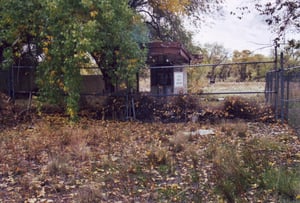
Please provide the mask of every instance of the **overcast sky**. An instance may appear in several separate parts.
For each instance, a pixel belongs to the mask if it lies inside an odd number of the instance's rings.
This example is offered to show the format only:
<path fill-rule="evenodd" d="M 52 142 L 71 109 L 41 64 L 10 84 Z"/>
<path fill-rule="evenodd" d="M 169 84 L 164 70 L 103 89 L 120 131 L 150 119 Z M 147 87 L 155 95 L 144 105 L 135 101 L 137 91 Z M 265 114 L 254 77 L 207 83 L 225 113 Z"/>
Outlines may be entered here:
<path fill-rule="evenodd" d="M 268 27 L 265 23 L 263 18 L 253 9 L 251 13 L 244 16 L 241 20 L 234 16 L 229 13 L 232 11 L 236 11 L 236 7 L 241 6 L 250 1 L 246 0 L 228 0 L 225 4 L 224 13 L 224 17 L 216 18 L 213 22 L 209 24 L 205 24 L 200 28 L 196 30 L 191 27 L 193 26 L 188 26 L 189 29 L 193 31 L 194 35 L 193 40 L 197 45 L 199 44 L 212 43 L 216 42 L 224 46 L 229 51 L 239 50 L 239 51 L 247 49 L 256 53 L 261 53 L 269 56 L 273 47 L 265 48 L 264 47 L 273 45 L 273 40 L 275 37 L 274 33 L 271 32 Z"/>

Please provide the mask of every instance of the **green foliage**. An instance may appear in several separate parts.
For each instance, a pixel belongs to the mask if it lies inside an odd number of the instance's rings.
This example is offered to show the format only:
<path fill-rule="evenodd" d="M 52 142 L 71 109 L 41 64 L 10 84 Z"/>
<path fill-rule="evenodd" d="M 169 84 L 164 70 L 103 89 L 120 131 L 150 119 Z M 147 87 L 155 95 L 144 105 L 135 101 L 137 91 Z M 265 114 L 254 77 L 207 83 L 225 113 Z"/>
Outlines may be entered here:
<path fill-rule="evenodd" d="M 216 191 L 221 195 L 229 202 L 235 202 L 235 199 L 239 197 L 250 187 L 251 181 L 251 174 L 243 164 L 243 162 L 238 152 L 238 149 L 231 144 L 223 144 L 220 146 L 216 147 L 214 153 L 213 157 L 214 171 L 216 178 Z"/>
<path fill-rule="evenodd" d="M 94 32 L 94 46 L 91 52 L 93 57 L 100 68 L 104 76 L 110 80 L 106 80 L 106 84 L 116 90 L 119 84 L 124 83 L 128 87 L 132 87 L 134 84 L 134 77 L 133 77 L 144 64 L 147 50 L 143 48 L 145 43 L 148 41 L 147 30 L 141 22 L 141 17 L 135 14 L 127 5 L 127 1 L 124 0 L 120 1 L 115 0 L 102 3 L 101 7 L 97 7 L 94 11 L 98 13 L 95 17 L 96 22 L 104 22 L 96 25 Z"/>
<path fill-rule="evenodd" d="M 239 81 L 251 80 L 256 79 L 264 78 L 267 71 L 268 71 L 272 69 L 274 64 L 273 63 L 267 64 L 262 64 L 254 63 L 252 64 L 243 64 L 235 65 L 233 70 L 235 75 L 239 77 Z M 243 50 L 241 51 L 234 51 L 232 59 L 232 62 L 251 62 L 266 61 L 270 61 L 272 60 L 260 54 L 256 54 L 254 55 L 248 50 Z"/>
<path fill-rule="evenodd" d="M 211 72 L 211 67 L 200 67 L 202 68 L 195 67 L 197 68 L 191 68 L 187 69 L 188 79 L 188 92 L 191 93 L 201 93 L 203 92 L 203 88 L 207 86 L 208 80 L 207 82 L 207 77 Z"/>
<path fill-rule="evenodd" d="M 250 139 L 245 139 L 241 142 L 236 140 L 231 143 L 218 141 L 214 141 L 207 149 L 207 157 L 212 160 L 215 178 L 215 186 L 216 192 L 229 202 L 235 202 L 241 199 L 246 192 L 254 188 L 265 193 L 267 192 L 281 199 L 296 200 L 299 190 L 300 183 L 298 166 L 287 167 L 289 166 L 282 166 L 286 163 L 278 162 L 278 158 L 282 152 L 287 152 L 289 149 L 282 143 L 273 138 L 259 137 Z"/>
<path fill-rule="evenodd" d="M 265 171 L 262 175 L 263 185 L 264 188 L 271 190 L 279 195 L 282 199 L 295 200 L 300 191 L 300 177 L 299 170 L 284 168 L 269 168 L 271 169 Z"/>
<path fill-rule="evenodd" d="M 45 2 L 45 9 L 50 7 L 49 11 L 46 14 L 48 22 L 51 26 L 44 27 L 42 34 L 44 40 L 39 43 L 43 47 L 44 58 L 43 62 L 38 66 L 37 73 L 38 77 L 37 84 L 39 85 L 41 94 L 40 101 L 44 102 L 49 101 L 53 103 L 61 103 L 66 105 L 66 110 L 71 119 L 75 120 L 77 116 L 79 97 L 80 85 L 80 64 L 82 64 L 88 60 L 85 53 L 88 52 L 92 40 L 88 38 L 88 34 L 93 27 L 91 21 L 83 22 L 75 18 L 73 21 L 70 17 L 74 13 L 76 13 L 79 5 L 57 2 Z"/>
<path fill-rule="evenodd" d="M 0 53 L 0 61 L 6 68 L 12 66 L 13 62 L 21 57 L 23 50 L 23 46 L 33 42 L 34 43 L 34 39 L 38 38 L 38 34 L 41 30 L 40 29 L 40 25 L 43 24 L 42 11 L 40 8 L 42 4 L 38 1 L 30 0 L 19 2 L 21 1 L 13 0 L 9 1 L 1 0 L 0 3 Z M 28 51 L 32 54 L 33 50 Z"/>
<path fill-rule="evenodd" d="M 205 17 L 210 16 L 216 15 L 220 10 L 223 4 L 224 0 L 213 0 L 209 1 L 205 0 L 150 0 L 149 1 L 143 0 L 129 0 L 128 3 L 131 7 L 141 14 L 144 18 L 145 23 L 148 25 L 151 35 L 150 34 L 151 40 L 180 41 L 190 50 L 194 48 L 192 44 L 192 34 L 185 29 L 183 20 L 183 16 L 189 18 L 189 22 L 194 26 L 198 26 L 205 21 Z"/>
<path fill-rule="evenodd" d="M 39 87 L 39 99 L 41 103 L 55 103 L 63 106 L 72 120 L 76 120 L 77 116 L 80 87 L 80 67 L 84 66 L 90 62 L 88 53 L 94 57 L 99 67 L 103 72 L 104 78 L 108 84 L 114 84 L 120 81 L 124 83 L 128 86 L 133 86 L 134 82 L 134 77 L 138 70 L 144 63 L 147 49 L 142 48 L 143 43 L 147 42 L 147 29 L 142 25 L 142 20 L 128 5 L 126 0 L 98 1 L 87 0 L 83 1 L 64 1 L 60 0 L 48 1 L 27 0 L 22 2 L 16 0 L 8 1 L 0 0 L 0 20 L 0 45 L 1 63 L 8 68 L 24 54 L 24 45 L 30 46 L 29 53 L 35 60 L 40 62 L 37 68 L 37 83 Z"/>

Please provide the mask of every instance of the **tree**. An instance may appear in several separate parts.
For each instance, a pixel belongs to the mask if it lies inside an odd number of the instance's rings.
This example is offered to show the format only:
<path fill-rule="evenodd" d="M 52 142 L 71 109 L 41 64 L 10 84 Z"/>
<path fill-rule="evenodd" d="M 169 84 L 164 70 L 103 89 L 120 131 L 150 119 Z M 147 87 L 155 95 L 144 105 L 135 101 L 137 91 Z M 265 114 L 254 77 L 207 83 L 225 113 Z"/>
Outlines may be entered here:
<path fill-rule="evenodd" d="M 275 39 L 276 45 L 278 45 L 278 41 L 283 37 L 286 32 L 300 32 L 300 2 L 293 0 L 288 0 L 266 1 L 262 2 L 258 0 L 252 0 L 252 4 L 246 4 L 237 8 L 240 12 L 236 12 L 232 11 L 231 13 L 234 15 L 238 15 L 238 18 L 242 19 L 242 16 L 253 11 L 254 8 L 261 15 L 265 17 L 265 21 L 270 27 L 277 35 Z"/>
<path fill-rule="evenodd" d="M 1 62 L 5 65 L 12 65 L 13 61 L 21 55 L 24 45 L 27 44 L 27 47 L 35 47 L 35 57 L 40 60 L 37 67 L 37 83 L 39 87 L 39 97 L 41 102 L 60 103 L 66 106 L 66 110 L 72 119 L 77 117 L 80 86 L 80 67 L 84 66 L 89 60 L 88 53 L 94 56 L 99 67 L 103 72 L 104 76 L 108 82 L 126 78 L 130 82 L 130 75 L 134 74 L 144 61 L 146 50 L 142 47 L 146 40 L 146 31 L 142 26 L 140 16 L 128 7 L 127 0 L 94 1 L 92 0 L 75 1 L 55 0 L 50 1 L 28 0 L 21 1 L 16 0 L 0 0 L 0 12 Z"/>
<path fill-rule="evenodd" d="M 216 43 L 210 44 L 206 43 L 208 44 L 204 44 L 203 49 L 202 47 L 201 52 L 203 56 L 203 63 L 212 64 L 216 64 L 221 63 L 227 60 L 228 58 L 228 52 L 224 46 Z"/>
<path fill-rule="evenodd" d="M 6 67 L 12 64 L 16 59 L 21 57 L 23 50 L 24 45 L 27 45 L 28 49 L 27 50 L 29 54 L 33 56 L 37 50 L 31 45 L 37 43 L 38 35 L 41 27 L 39 25 L 43 24 L 43 20 L 42 15 L 41 5 L 39 1 L 22 1 L 12 0 L 10 1 L 0 0 L 0 63 Z"/>
<path fill-rule="evenodd" d="M 252 63 L 235 65 L 236 76 L 239 76 L 239 80 L 241 81 L 245 81 L 247 79 L 251 80 L 253 79 L 257 79 L 264 78 L 267 71 L 268 71 L 272 68 L 273 64 L 265 64 L 259 63 L 257 62 L 266 61 L 270 61 L 270 59 L 261 54 L 254 54 L 250 51 L 248 50 L 244 50 L 240 51 L 234 50 L 232 58 L 232 62 L 253 62 L 253 65 Z"/>
<path fill-rule="evenodd" d="M 252 52 L 248 50 L 244 50 L 240 52 L 238 51 L 234 51 L 232 59 L 233 62 L 249 62 L 250 57 L 251 53 Z M 236 67 L 238 67 L 238 71 L 240 78 L 239 80 L 242 82 L 246 80 L 247 78 L 248 77 L 252 75 L 247 74 L 247 64 L 241 64 Z"/>
<path fill-rule="evenodd" d="M 295 66 L 300 65 L 300 41 L 298 40 L 299 41 L 293 40 L 291 40 L 287 43 L 289 44 L 285 46 L 283 50 L 284 56 L 284 66 L 287 67 L 291 67 Z"/>
<path fill-rule="evenodd" d="M 148 26 L 151 34 L 150 37 L 153 41 L 157 39 L 167 41 L 180 41 L 185 45 L 187 49 L 193 48 L 191 41 L 192 37 L 191 33 L 187 32 L 183 25 L 183 21 L 184 17 L 187 18 L 197 26 L 200 26 L 203 21 L 205 17 L 216 14 L 220 9 L 224 0 L 156 0 L 129 0 L 128 5 L 139 13 L 141 13 L 144 17 L 144 21 Z"/>
<path fill-rule="evenodd" d="M 275 31 L 281 36 L 284 32 L 289 30 L 300 31 L 300 3 L 299 1 L 289 0 L 280 0 L 278 1 L 270 2 L 263 4 L 261 4 L 258 0 L 255 5 L 256 9 L 261 13 L 259 14 L 266 16 L 266 21 L 268 25 L 272 26 Z"/>
<path fill-rule="evenodd" d="M 216 76 L 217 76 L 216 69 L 220 63 L 225 63 L 228 58 L 228 52 L 222 45 L 215 43 L 213 44 L 205 44 L 203 49 L 202 50 L 203 59 L 203 63 L 212 64 L 213 64 L 211 72 L 208 73 L 207 77 L 211 79 L 210 80 L 211 82 L 215 82 Z M 221 66 L 221 68 L 218 74 L 219 78 L 223 80 L 226 78 L 230 71 L 228 66 Z"/>
<path fill-rule="evenodd" d="M 129 76 L 135 74 L 145 61 L 146 49 L 145 45 L 148 41 L 148 37 L 147 30 L 141 22 L 141 17 L 135 14 L 134 11 L 129 8 L 126 0 L 118 1 L 120 0 L 113 0 L 102 4 L 103 7 L 95 8 L 94 12 L 98 12 L 94 19 L 99 22 L 95 27 L 94 46 L 91 53 L 102 72 L 104 76 L 107 87 L 109 87 L 112 92 L 119 86 L 115 84 L 121 80 L 128 80 L 132 83 Z"/>
<path fill-rule="evenodd" d="M 279 1 L 264 3 L 266 4 L 262 4 L 258 2 L 255 4 L 256 8 L 260 13 L 262 15 L 266 16 L 266 21 L 269 26 L 276 32 L 278 36 L 275 40 L 275 45 L 278 47 L 282 45 L 278 42 L 283 38 L 285 41 L 285 33 L 300 33 L 300 1 L 288 0 L 279 0 Z M 288 43 L 283 45 L 283 50 L 285 57 L 286 66 L 296 65 L 299 60 L 300 41 L 298 40 L 292 39 L 287 42 Z"/>

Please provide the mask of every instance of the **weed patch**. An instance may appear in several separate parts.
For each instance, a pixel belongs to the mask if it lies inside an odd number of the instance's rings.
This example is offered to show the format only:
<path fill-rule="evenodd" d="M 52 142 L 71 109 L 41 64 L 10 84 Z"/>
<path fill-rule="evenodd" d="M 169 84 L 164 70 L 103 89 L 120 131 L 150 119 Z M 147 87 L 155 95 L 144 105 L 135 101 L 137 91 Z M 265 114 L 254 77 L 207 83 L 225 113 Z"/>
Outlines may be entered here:
<path fill-rule="evenodd" d="M 47 166 L 47 170 L 48 170 L 50 176 L 57 176 L 55 175 L 62 176 L 67 176 L 70 172 L 71 174 L 71 169 L 68 163 L 68 158 L 64 155 L 56 155 L 51 157 Z"/>
<path fill-rule="evenodd" d="M 0 167 L 0 202 L 21 202 L 28 200 L 55 202 L 65 201 L 88 202 L 216 202 L 220 201 L 235 202 L 257 202 L 261 201 L 276 202 L 281 200 L 288 201 L 296 201 L 299 195 L 298 187 L 299 174 L 296 167 L 299 162 L 299 156 L 300 142 L 298 137 L 290 133 L 288 126 L 284 125 L 248 122 L 240 120 L 225 121 L 216 125 L 189 122 L 185 123 L 151 123 L 84 120 L 71 126 L 61 122 L 63 119 L 47 118 L 29 129 L 22 126 L 17 129 L 10 129 L 0 133 L 1 158 Z M 194 134 L 190 136 L 181 132 L 197 132 L 196 129 L 212 129 L 215 133 L 206 135 Z"/>
<path fill-rule="evenodd" d="M 296 200 L 298 194 L 299 196 L 300 192 L 300 175 L 299 168 L 295 169 L 290 169 L 281 167 L 279 168 L 271 168 L 265 171 L 262 175 L 262 186 L 267 189 L 270 190 L 280 197 L 280 199 L 284 200 L 289 200 L 291 201 Z"/>

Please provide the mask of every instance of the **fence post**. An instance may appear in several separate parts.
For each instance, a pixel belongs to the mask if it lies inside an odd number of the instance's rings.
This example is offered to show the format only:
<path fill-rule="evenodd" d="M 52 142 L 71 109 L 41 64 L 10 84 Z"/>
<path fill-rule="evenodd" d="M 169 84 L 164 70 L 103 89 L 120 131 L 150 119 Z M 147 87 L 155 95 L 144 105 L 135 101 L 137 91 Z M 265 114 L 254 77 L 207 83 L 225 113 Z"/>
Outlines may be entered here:
<path fill-rule="evenodd" d="M 278 44 L 276 40 L 275 43 L 275 65 L 274 63 L 275 67 L 274 66 L 275 70 L 275 103 L 274 101 L 275 109 L 275 119 L 278 120 L 278 100 L 279 86 L 279 82 L 278 65 L 278 50 L 277 52 Z"/>
<path fill-rule="evenodd" d="M 284 98 L 284 73 L 283 52 L 281 52 L 280 57 L 280 79 L 281 83 L 280 86 L 281 90 L 280 95 L 280 101 L 281 107 L 280 106 L 281 120 L 282 124 L 284 121 L 284 101 L 285 103 Z"/>

